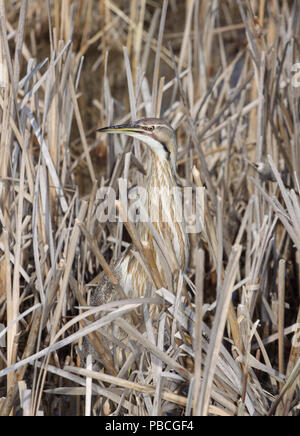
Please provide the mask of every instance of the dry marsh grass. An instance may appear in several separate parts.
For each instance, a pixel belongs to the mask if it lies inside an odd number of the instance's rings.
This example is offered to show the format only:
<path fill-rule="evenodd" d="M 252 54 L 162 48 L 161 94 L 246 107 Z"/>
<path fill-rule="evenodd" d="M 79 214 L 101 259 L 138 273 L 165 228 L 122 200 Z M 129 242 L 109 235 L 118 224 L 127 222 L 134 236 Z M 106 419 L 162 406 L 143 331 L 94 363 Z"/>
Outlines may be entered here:
<path fill-rule="evenodd" d="M 218 416 L 299 415 L 300 331 L 299 295 L 300 230 L 299 183 L 300 176 L 299 57 L 299 1 L 138 0 L 8 1 L 0 0 L 0 415 L 155 415 Z M 140 299 L 122 299 L 97 307 L 88 307 L 89 293 L 104 272 L 110 280 L 115 281 L 110 265 L 132 240 L 141 256 L 143 249 L 133 224 L 97 222 L 97 189 L 105 185 L 117 189 L 119 177 L 142 181 L 145 158 L 140 144 L 96 135 L 97 127 L 149 116 L 156 116 L 169 120 L 177 131 L 179 152 L 177 169 L 181 185 L 201 188 L 202 229 L 190 237 L 190 262 L 186 272 L 178 271 L 176 295 L 164 287 Z M 81 341 L 88 333 L 103 358 L 104 368 L 98 372 L 80 356 Z M 114 351 L 106 355 L 100 341 L 107 325 L 121 329 L 129 336 L 126 346 L 113 337 Z M 155 323 L 150 321 L 153 306 L 157 307 Z"/>

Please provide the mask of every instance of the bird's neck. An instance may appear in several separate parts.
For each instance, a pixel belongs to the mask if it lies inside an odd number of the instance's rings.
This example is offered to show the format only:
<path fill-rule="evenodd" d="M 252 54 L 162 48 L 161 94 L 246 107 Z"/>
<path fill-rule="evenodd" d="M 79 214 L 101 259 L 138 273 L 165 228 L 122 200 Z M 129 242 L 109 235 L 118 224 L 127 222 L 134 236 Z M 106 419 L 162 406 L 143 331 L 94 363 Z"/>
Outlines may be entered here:
<path fill-rule="evenodd" d="M 154 189 L 166 188 L 172 190 L 172 188 L 177 186 L 176 180 L 171 167 L 170 162 L 166 159 L 161 158 L 157 157 L 154 153 L 151 153 L 151 156 L 148 176 L 147 185 L 150 192 Z"/>
<path fill-rule="evenodd" d="M 159 226 L 159 222 L 177 218 L 179 215 L 181 221 L 182 219 L 181 215 L 182 209 L 181 194 L 181 190 L 177 185 L 176 180 L 168 160 L 166 159 L 160 159 L 155 155 L 153 155 L 149 170 L 147 184 L 147 197 L 148 215 L 155 226 Z M 170 210 L 171 216 L 169 213 Z"/>
<path fill-rule="evenodd" d="M 182 195 L 181 190 L 177 185 L 175 177 L 169 162 L 167 159 L 159 159 L 153 155 L 148 177 L 147 190 L 148 199 L 147 203 L 148 215 L 155 228 L 165 241 L 168 239 L 177 260 L 177 264 L 184 270 L 188 259 L 188 238 L 186 231 L 182 206 Z M 143 236 L 146 240 L 151 237 L 147 228 Z"/>

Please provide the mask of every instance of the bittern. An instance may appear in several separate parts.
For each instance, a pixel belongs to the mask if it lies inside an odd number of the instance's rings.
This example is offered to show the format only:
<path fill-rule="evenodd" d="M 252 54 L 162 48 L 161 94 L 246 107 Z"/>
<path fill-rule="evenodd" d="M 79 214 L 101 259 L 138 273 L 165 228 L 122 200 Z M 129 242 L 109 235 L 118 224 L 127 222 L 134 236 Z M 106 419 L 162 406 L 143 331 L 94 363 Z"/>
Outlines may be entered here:
<path fill-rule="evenodd" d="M 175 132 L 169 123 L 161 119 L 153 118 L 144 118 L 132 123 L 106 127 L 98 130 L 103 133 L 114 134 L 124 134 L 140 140 L 150 150 L 150 156 L 147 179 L 145 185 L 147 196 L 145 207 L 148 217 L 157 217 L 152 223 L 160 239 L 168 253 L 169 261 L 166 258 L 153 234 L 153 229 L 142 221 L 138 225 L 138 229 L 142 243 L 147 245 L 159 275 L 159 283 L 165 286 L 169 283 L 166 278 L 166 271 L 185 270 L 188 262 L 189 252 L 189 242 L 182 211 L 181 191 L 177 188 L 176 175 L 177 141 Z M 127 297 L 131 298 L 144 296 L 148 279 L 145 268 L 134 254 L 133 248 L 121 257 L 114 267 L 114 271 Z M 111 299 L 115 299 L 116 293 L 114 286 L 105 279 L 96 287 L 91 296 L 91 305 L 103 304 Z M 164 198 L 160 195 L 158 193 L 164 193 Z M 173 265 L 167 265 L 168 261 Z"/>
<path fill-rule="evenodd" d="M 176 293 L 176 286 L 179 270 L 185 270 L 188 264 L 189 252 L 189 242 L 182 211 L 182 202 L 180 192 L 176 182 L 176 171 L 177 141 L 175 132 L 168 122 L 154 118 L 146 118 L 135 122 L 127 124 L 110 126 L 98 130 L 103 133 L 124 134 L 140 140 L 150 151 L 150 158 L 148 162 L 148 173 L 145 185 L 146 193 L 145 211 L 149 218 L 154 217 L 152 227 L 145 222 L 139 222 L 137 229 L 142 247 L 147 249 L 146 261 L 154 274 L 149 276 L 149 272 L 143 263 L 142 257 L 137 255 L 133 246 L 123 254 L 113 267 L 113 273 L 118 280 L 120 286 L 112 282 L 105 274 L 91 294 L 90 302 L 91 306 L 99 306 L 108 302 L 122 299 L 122 289 L 127 298 L 141 297 L 145 295 L 148 282 L 155 289 L 163 286 Z M 84 355 L 92 354 L 94 361 L 104 362 L 88 339 L 84 340 L 82 350 Z M 108 338 L 111 334 L 106 329 L 106 338 L 102 338 L 102 343 L 107 350 L 111 347 Z M 117 340 L 124 340 L 124 336 L 117 333 Z M 151 317 L 155 313 L 155 309 L 151 310 Z M 163 193 L 163 197 L 157 194 Z"/>

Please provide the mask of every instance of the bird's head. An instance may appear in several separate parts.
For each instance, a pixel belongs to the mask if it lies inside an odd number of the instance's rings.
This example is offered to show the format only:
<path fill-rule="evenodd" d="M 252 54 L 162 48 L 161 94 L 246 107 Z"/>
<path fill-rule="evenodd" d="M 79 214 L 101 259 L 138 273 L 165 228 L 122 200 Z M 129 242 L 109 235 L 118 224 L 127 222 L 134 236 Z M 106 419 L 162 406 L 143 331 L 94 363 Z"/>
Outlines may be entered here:
<path fill-rule="evenodd" d="M 150 148 L 153 153 L 161 160 L 165 159 L 169 161 L 172 171 L 176 174 L 177 144 L 176 133 L 169 123 L 161 119 L 155 118 L 145 118 L 131 123 L 106 127 L 96 130 L 105 133 L 115 133 L 128 135 L 141 141 Z"/>

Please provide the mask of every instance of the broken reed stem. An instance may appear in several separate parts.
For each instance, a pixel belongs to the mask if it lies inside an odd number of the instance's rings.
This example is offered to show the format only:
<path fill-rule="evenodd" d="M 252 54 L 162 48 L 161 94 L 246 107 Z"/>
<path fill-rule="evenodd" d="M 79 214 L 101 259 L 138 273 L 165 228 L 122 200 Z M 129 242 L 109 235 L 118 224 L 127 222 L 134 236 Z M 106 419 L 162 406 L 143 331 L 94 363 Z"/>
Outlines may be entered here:
<path fill-rule="evenodd" d="M 195 316 L 195 337 L 194 339 L 195 343 L 194 347 L 195 353 L 195 371 L 194 375 L 195 379 L 194 388 L 194 397 L 193 416 L 200 416 L 200 408 L 199 410 L 200 402 L 201 383 L 202 371 L 202 316 L 203 302 L 204 282 L 205 270 L 204 266 L 205 256 L 204 250 L 200 249 L 198 252 L 196 268 L 196 288 L 195 305 L 196 309 Z"/>
<path fill-rule="evenodd" d="M 279 372 L 283 374 L 284 372 L 284 321 L 285 299 L 285 266 L 286 262 L 283 258 L 279 261 L 278 278 L 278 362 Z"/>

